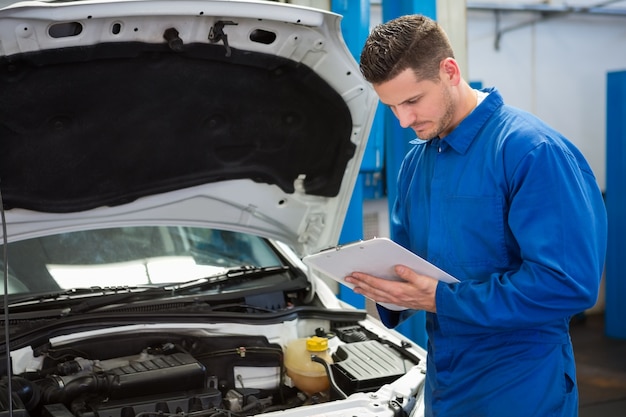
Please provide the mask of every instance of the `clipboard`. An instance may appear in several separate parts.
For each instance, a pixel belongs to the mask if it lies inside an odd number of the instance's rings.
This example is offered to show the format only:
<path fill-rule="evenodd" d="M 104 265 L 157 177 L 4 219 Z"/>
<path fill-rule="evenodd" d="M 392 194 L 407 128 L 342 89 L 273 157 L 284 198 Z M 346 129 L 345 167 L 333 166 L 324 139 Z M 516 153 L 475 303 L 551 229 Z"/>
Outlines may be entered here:
<path fill-rule="evenodd" d="M 460 282 L 451 275 L 417 255 L 391 240 L 387 238 L 374 238 L 339 246 L 303 257 L 303 262 L 309 267 L 322 273 L 326 276 L 352 289 L 354 286 L 343 279 L 355 271 L 366 273 L 384 279 L 402 281 L 395 275 L 394 266 L 400 264 L 407 266 L 418 273 L 426 275 L 447 283 Z M 407 308 L 387 303 L 378 303 L 391 310 L 403 310 Z"/>

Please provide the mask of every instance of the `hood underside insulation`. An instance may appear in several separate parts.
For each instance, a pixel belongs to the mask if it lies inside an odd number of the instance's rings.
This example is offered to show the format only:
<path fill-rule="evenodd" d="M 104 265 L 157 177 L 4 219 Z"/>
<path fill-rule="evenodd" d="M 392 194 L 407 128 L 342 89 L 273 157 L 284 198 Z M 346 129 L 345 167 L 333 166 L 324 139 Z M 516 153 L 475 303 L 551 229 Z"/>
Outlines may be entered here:
<path fill-rule="evenodd" d="M 294 181 L 302 177 L 306 194 L 332 197 L 338 194 L 345 167 L 356 151 L 351 139 L 352 120 L 346 104 L 336 91 L 307 66 L 276 56 L 233 49 L 228 57 L 222 45 L 188 44 L 178 53 L 164 44 L 112 43 L 86 47 L 51 50 L 0 58 L 0 137 L 3 143 L 0 158 L 0 185 L 6 210 L 17 207 L 39 211 L 64 213 L 127 203 L 140 197 L 212 182 L 245 178 L 276 185 L 286 192 L 294 193 Z"/>

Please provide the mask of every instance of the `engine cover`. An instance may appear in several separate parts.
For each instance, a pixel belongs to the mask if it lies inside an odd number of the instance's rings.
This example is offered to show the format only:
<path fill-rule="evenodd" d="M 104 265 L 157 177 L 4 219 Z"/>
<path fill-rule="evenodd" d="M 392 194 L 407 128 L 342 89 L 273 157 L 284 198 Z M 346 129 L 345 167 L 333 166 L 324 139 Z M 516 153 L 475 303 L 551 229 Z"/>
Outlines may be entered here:
<path fill-rule="evenodd" d="M 336 361 L 331 367 L 336 384 L 347 394 L 375 389 L 398 378 L 403 375 L 416 364 L 400 356 L 398 352 L 386 345 L 373 340 L 340 345 L 335 353 Z"/>

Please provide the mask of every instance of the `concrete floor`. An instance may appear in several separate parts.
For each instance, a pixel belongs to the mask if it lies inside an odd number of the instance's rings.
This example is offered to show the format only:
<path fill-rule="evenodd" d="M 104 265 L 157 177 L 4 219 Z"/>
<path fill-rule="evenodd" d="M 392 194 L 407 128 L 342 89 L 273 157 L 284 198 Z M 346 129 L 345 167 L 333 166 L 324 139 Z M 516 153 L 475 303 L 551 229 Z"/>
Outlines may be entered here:
<path fill-rule="evenodd" d="M 579 388 L 579 417 L 626 417 L 626 340 L 611 339 L 606 336 L 604 330 L 604 314 L 587 314 L 583 320 L 573 320 L 570 329 L 577 366 L 577 377 Z"/>

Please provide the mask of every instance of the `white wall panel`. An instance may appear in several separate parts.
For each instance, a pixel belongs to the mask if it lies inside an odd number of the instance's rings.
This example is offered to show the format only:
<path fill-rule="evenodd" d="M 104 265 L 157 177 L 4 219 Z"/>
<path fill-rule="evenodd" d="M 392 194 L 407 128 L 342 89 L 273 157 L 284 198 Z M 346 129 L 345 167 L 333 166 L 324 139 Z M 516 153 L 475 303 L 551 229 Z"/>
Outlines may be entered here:
<path fill-rule="evenodd" d="M 496 21 L 494 12 L 469 10 L 468 15 L 468 81 L 482 81 L 484 86 L 495 86 L 500 89 L 506 102 L 536 114 L 572 140 L 581 150 L 589 161 L 601 187 L 605 188 L 606 134 L 606 72 L 626 69 L 626 16 L 607 16 L 580 14 L 560 15 L 502 33 L 499 44 L 499 49 L 495 49 L 496 35 Z M 502 12 L 500 22 L 500 28 L 508 28 L 538 19 L 540 14 L 532 12 Z M 577 4 L 593 4 L 579 0 Z M 623 6 L 617 2 L 609 7 Z M 505 2 L 519 6 L 519 2 Z"/>

